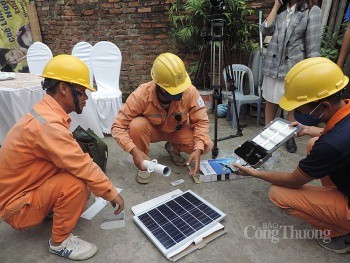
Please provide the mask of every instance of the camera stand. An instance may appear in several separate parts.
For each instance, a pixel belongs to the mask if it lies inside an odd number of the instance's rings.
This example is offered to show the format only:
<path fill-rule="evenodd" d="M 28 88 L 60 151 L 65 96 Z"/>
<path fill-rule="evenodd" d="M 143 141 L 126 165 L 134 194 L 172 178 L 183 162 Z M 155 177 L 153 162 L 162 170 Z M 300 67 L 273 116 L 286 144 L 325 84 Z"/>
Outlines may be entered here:
<path fill-rule="evenodd" d="M 242 136 L 242 128 L 239 122 L 235 93 L 236 87 L 233 79 L 232 62 L 230 59 L 229 52 L 227 48 L 227 38 L 224 34 L 225 30 L 225 18 L 223 14 L 215 13 L 210 16 L 209 23 L 207 27 L 207 34 L 204 47 L 200 55 L 199 65 L 196 73 L 195 80 L 198 81 L 200 73 L 202 71 L 204 62 L 210 46 L 210 87 L 213 92 L 213 103 L 215 123 L 214 128 L 214 143 L 212 151 L 212 158 L 215 159 L 218 155 L 219 151 L 217 142 L 220 141 L 237 137 Z M 218 132 L 217 107 L 219 103 L 222 103 L 222 89 L 223 85 L 222 82 L 223 70 L 225 70 L 227 83 L 228 83 L 232 92 L 234 112 L 236 121 L 237 133 L 234 135 L 230 135 L 226 137 L 218 139 Z"/>

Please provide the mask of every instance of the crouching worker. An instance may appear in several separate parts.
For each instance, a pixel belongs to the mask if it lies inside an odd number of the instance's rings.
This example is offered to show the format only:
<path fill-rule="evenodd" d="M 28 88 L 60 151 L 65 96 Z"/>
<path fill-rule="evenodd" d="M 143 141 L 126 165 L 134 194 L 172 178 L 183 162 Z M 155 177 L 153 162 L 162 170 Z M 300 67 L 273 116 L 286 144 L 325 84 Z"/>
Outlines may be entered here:
<path fill-rule="evenodd" d="M 236 164 L 240 174 L 252 176 L 272 183 L 269 195 L 271 201 L 291 215 L 311 224 L 326 236 L 317 240 L 322 247 L 338 253 L 345 253 L 350 251 L 350 132 L 350 100 L 342 100 L 341 91 L 347 84 L 349 80 L 335 63 L 325 58 L 316 57 L 304 60 L 296 64 L 287 74 L 285 80 L 285 93 L 279 103 L 282 108 L 288 111 L 295 110 L 303 114 L 310 114 L 326 124 L 324 129 L 301 125 L 301 130 L 298 135 L 309 135 L 314 137 L 309 142 L 309 151 L 307 156 L 299 162 L 298 167 L 292 172 L 277 172 L 257 170 Z M 322 186 L 307 185 L 311 180 L 321 179 Z"/>
<path fill-rule="evenodd" d="M 199 169 L 200 156 L 210 151 L 212 147 L 212 142 L 209 136 L 209 122 L 205 105 L 196 88 L 192 86 L 191 81 L 186 71 L 183 61 L 176 55 L 169 53 L 163 53 L 155 59 L 151 72 L 152 81 L 141 85 L 130 95 L 118 114 L 112 127 L 112 135 L 120 146 L 127 151 L 133 156 L 134 163 L 139 170 L 136 178 L 139 183 L 147 184 L 150 180 L 150 175 L 146 170 L 143 164 L 143 160 L 151 160 L 148 156 L 150 143 L 162 141 L 166 141 L 165 148 L 176 165 L 188 165 L 194 161 L 194 168 L 189 172 L 192 174 L 196 173 Z M 187 161 L 181 156 L 180 152 L 184 152 L 190 154 L 189 159 Z"/>
<path fill-rule="evenodd" d="M 0 217 L 14 228 L 20 230 L 40 224 L 49 213 L 53 212 L 52 236 L 48 243 L 50 252 L 73 260 L 82 260 L 92 257 L 97 251 L 96 246 L 80 239 L 71 233 L 85 207 L 91 191 L 96 195 L 110 201 L 113 206 L 120 205 L 115 213 L 119 213 L 124 207 L 123 198 L 116 192 L 116 188 L 99 167 L 89 156 L 83 152 L 69 130 L 70 120 L 68 113 L 73 112 L 81 113 L 88 98 L 85 89 L 94 90 L 90 85 L 89 70 L 85 64 L 77 58 L 69 55 L 59 55 L 49 61 L 43 71 L 42 77 L 45 78 L 42 85 L 47 92 L 42 101 L 35 105 L 32 111 L 20 119 L 9 131 L 0 150 Z"/>

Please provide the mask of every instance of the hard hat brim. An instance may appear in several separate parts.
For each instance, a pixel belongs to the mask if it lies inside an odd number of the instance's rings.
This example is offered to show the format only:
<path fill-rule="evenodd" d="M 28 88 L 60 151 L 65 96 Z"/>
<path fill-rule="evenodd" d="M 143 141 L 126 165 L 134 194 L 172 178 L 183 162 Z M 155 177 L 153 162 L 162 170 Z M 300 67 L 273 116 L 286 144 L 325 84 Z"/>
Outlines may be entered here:
<path fill-rule="evenodd" d="M 188 75 L 188 73 L 186 77 L 185 82 L 179 85 L 175 88 L 170 88 L 163 86 L 159 84 L 156 85 L 158 85 L 170 94 L 172 95 L 176 95 L 183 92 L 187 89 L 192 85 L 191 81 Z"/>
<path fill-rule="evenodd" d="M 80 86 L 84 87 L 92 92 L 96 92 L 96 89 L 92 87 L 92 86 L 88 84 L 84 85 L 80 83 L 70 82 L 78 85 L 82 85 Z"/>
<path fill-rule="evenodd" d="M 53 76 L 48 76 L 44 74 L 40 75 L 40 77 L 44 78 L 48 78 L 53 79 L 64 82 L 75 83 L 73 84 L 81 85 L 83 87 L 84 87 L 92 92 L 96 92 L 96 88 L 95 90 L 91 85 L 85 84 L 87 85 L 82 85 L 83 84 L 79 83 L 69 80 L 70 81 L 65 81 L 61 79 L 57 78 L 56 78 Z"/>
<path fill-rule="evenodd" d="M 301 106 L 310 102 L 311 101 L 300 102 L 288 100 L 284 95 L 280 100 L 279 103 L 279 105 L 282 109 L 287 111 L 291 111 Z"/>

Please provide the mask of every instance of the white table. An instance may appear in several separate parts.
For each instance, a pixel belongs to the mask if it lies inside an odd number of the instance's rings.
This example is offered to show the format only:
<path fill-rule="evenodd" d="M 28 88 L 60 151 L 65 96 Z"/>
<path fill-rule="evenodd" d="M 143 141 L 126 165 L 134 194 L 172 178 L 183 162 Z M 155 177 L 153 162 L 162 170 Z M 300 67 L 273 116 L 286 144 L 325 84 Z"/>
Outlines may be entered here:
<path fill-rule="evenodd" d="M 11 80 L 0 81 L 0 145 L 1 145 L 7 133 L 14 124 L 25 114 L 30 111 L 35 104 L 41 100 L 45 93 L 45 92 L 41 87 L 42 78 L 28 73 L 15 73 L 15 78 Z M 90 94 L 87 95 L 91 98 L 87 102 L 82 114 L 78 115 L 75 112 L 70 114 L 72 121 L 70 128 L 72 132 L 79 124 L 83 129 L 91 128 L 99 137 L 103 138 L 103 134 L 98 124 L 97 113 L 92 99 Z"/>

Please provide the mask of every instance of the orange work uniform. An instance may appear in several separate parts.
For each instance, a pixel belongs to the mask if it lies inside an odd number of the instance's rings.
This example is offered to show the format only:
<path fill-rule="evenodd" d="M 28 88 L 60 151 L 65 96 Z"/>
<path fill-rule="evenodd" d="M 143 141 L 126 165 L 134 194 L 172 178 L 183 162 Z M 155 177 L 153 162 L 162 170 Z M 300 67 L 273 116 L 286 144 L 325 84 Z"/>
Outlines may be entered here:
<path fill-rule="evenodd" d="M 129 152 L 136 147 L 147 154 L 149 153 L 149 146 L 150 142 L 167 141 L 171 142 L 175 150 L 190 153 L 197 149 L 207 152 L 212 146 L 212 142 L 209 136 L 209 121 L 205 105 L 201 97 L 196 88 L 192 85 L 183 92 L 182 100 L 178 101 L 172 101 L 167 112 L 161 105 L 157 96 L 156 82 L 152 81 L 141 85 L 130 95 L 125 103 L 116 117 L 111 130 L 112 135 L 120 146 L 125 150 Z"/>
<path fill-rule="evenodd" d="M 117 195 L 115 187 L 99 167 L 89 156 L 83 152 L 69 130 L 70 118 L 54 98 L 46 94 L 42 101 L 35 105 L 32 112 L 25 115 L 9 131 L 0 150 L 0 217 L 18 230 L 39 224 L 49 212 L 54 211 L 52 234 L 52 241 L 61 242 L 69 236 L 86 205 L 90 190 L 96 195 L 110 201 L 114 200 Z"/>

